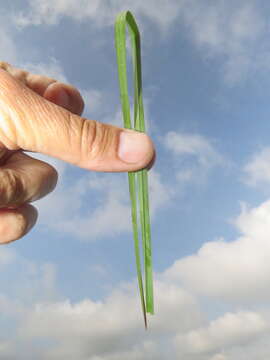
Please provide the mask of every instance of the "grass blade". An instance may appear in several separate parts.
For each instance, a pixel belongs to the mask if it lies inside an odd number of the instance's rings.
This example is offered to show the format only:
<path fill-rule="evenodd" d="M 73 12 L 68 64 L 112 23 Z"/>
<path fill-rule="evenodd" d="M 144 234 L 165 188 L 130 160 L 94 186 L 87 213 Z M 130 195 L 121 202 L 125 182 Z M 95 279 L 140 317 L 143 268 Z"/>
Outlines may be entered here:
<path fill-rule="evenodd" d="M 144 113 L 142 93 L 141 50 L 140 43 L 140 34 L 135 20 L 131 12 L 126 11 L 118 14 L 115 24 L 115 41 L 118 69 L 120 93 L 124 123 L 124 128 L 134 129 L 145 133 Z M 130 195 L 132 211 L 132 218 L 137 274 L 145 325 L 147 328 L 146 312 L 154 314 L 153 295 L 152 262 L 151 231 L 150 226 L 148 186 L 148 179 L 147 170 L 144 169 L 136 172 L 132 172 L 128 174 Z M 133 75 L 134 91 L 134 120 L 132 125 L 130 117 L 130 105 L 128 91 L 126 53 L 126 26 L 129 32 L 132 50 Z M 144 259 L 145 281 L 145 297 L 144 294 L 140 257 L 139 232 L 137 217 L 137 195 L 139 199 L 141 235 Z"/>
<path fill-rule="evenodd" d="M 136 182 L 135 173 L 130 172 L 128 173 L 129 183 L 129 187 L 131 203 L 132 213 L 132 220 L 133 230 L 134 244 L 136 264 L 139 289 L 140 293 L 141 303 L 143 313 L 145 328 L 147 328 L 146 306 L 145 305 L 144 292 L 142 276 L 141 267 L 140 255 L 139 236 L 137 217 L 137 212 L 136 189 Z"/>

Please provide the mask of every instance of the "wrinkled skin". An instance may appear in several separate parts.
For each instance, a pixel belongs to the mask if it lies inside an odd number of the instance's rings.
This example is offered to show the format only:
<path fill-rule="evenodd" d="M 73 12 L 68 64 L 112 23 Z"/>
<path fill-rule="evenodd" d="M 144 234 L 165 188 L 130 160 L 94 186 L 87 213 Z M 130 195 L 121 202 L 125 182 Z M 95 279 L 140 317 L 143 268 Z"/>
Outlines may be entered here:
<path fill-rule="evenodd" d="M 33 226 L 37 219 L 37 209 L 30 203 L 43 197 L 54 189 L 57 182 L 57 171 L 50 165 L 29 156 L 25 151 L 40 152 L 63 160 L 89 170 L 100 171 L 132 171 L 148 166 L 154 161 L 154 147 L 148 136 L 140 133 L 140 147 L 137 139 L 135 150 L 129 152 L 125 150 L 125 161 L 119 157 L 119 142 L 123 133 L 123 129 L 81 117 L 84 106 L 83 100 L 78 90 L 70 85 L 61 83 L 51 78 L 32 74 L 12 66 L 4 62 L 0 62 L 0 243 L 7 243 L 23 237 Z M 128 140 L 132 143 L 135 132 L 126 130 L 132 136 Z M 62 93 L 64 89 L 67 96 Z"/>

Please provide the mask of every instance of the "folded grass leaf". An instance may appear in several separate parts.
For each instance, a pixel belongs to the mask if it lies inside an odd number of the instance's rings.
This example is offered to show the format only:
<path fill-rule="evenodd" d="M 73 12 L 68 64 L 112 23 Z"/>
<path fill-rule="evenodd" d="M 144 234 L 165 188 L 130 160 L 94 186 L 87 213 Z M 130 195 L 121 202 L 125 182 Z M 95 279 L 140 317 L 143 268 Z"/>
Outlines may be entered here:
<path fill-rule="evenodd" d="M 124 123 L 124 128 L 133 129 L 141 132 L 145 132 L 144 114 L 142 91 L 141 54 L 140 39 L 140 34 L 135 20 L 130 11 L 126 11 L 119 14 L 116 19 L 115 26 L 115 44 L 117 57 L 119 81 L 120 93 Z M 130 198 L 132 211 L 131 211 L 137 273 L 142 308 L 144 317 L 145 326 L 147 329 L 147 320 L 146 313 L 154 314 L 153 295 L 152 260 L 151 235 L 149 209 L 148 182 L 147 170 L 143 169 L 135 172 L 128 172 Z M 129 32 L 132 50 L 134 97 L 134 120 L 132 125 L 130 113 L 130 104 L 128 92 L 127 70 L 126 51 L 126 26 Z M 141 236 L 144 260 L 145 286 L 145 296 L 140 257 L 140 244 L 139 239 Z M 140 229 L 138 223 L 138 208 L 137 203 L 139 203 Z"/>

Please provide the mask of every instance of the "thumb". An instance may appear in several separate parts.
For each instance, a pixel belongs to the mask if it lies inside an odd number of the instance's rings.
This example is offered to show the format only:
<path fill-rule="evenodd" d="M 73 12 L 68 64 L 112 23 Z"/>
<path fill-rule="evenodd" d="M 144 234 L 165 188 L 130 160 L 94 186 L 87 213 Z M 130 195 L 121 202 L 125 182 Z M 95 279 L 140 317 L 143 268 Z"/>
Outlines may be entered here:
<path fill-rule="evenodd" d="M 154 147 L 149 137 L 145 134 L 101 123 L 81 117 L 45 99 L 14 78 L 7 72 L 0 68 L 0 145 L 11 150 L 21 149 L 41 153 L 58 158 L 86 169 L 97 171 L 133 171 L 147 166 L 151 161 L 154 155 Z"/>

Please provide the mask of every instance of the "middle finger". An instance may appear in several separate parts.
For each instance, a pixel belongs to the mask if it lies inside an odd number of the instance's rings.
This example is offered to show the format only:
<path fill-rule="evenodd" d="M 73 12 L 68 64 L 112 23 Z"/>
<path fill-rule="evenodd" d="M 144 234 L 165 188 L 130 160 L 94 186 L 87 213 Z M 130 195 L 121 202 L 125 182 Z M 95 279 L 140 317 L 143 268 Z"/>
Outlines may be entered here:
<path fill-rule="evenodd" d="M 0 182 L 1 186 L 0 197 L 0 208 L 13 207 L 17 207 L 23 204 L 37 200 L 46 195 L 54 189 L 56 185 L 58 176 L 56 170 L 50 165 L 42 161 L 33 158 L 20 151 L 12 154 L 4 165 L 0 166 Z"/>
<path fill-rule="evenodd" d="M 17 80 L 21 82 L 26 86 L 41 96 L 57 105 L 61 106 L 74 113 L 80 115 L 82 114 L 84 107 L 84 102 L 80 93 L 77 88 L 69 84 L 59 82 L 52 78 L 45 76 L 41 75 L 33 74 L 24 70 L 13 66 L 6 62 L 0 61 L 0 68 L 6 71 L 10 74 Z"/>

